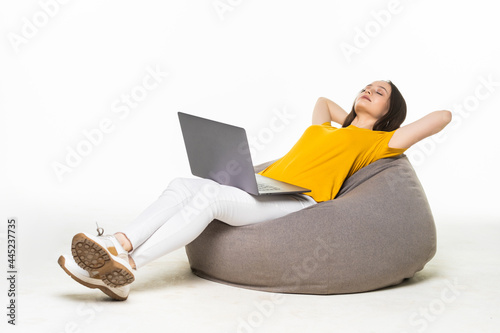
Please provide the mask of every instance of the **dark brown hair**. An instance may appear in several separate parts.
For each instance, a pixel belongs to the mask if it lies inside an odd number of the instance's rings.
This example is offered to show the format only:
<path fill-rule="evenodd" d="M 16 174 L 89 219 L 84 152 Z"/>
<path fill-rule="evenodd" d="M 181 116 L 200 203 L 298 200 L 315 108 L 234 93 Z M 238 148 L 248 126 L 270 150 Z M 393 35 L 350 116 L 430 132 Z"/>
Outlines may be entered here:
<path fill-rule="evenodd" d="M 406 103 L 402 95 L 397 87 L 389 80 L 388 81 L 384 81 L 389 83 L 391 87 L 391 92 L 389 102 L 389 109 L 387 113 L 375 122 L 373 129 L 375 131 L 385 131 L 389 132 L 398 129 L 404 121 L 406 117 L 407 110 Z M 350 125 L 356 116 L 355 107 L 355 101 L 353 105 L 351 111 L 346 118 L 342 126 L 342 127 L 346 127 Z"/>

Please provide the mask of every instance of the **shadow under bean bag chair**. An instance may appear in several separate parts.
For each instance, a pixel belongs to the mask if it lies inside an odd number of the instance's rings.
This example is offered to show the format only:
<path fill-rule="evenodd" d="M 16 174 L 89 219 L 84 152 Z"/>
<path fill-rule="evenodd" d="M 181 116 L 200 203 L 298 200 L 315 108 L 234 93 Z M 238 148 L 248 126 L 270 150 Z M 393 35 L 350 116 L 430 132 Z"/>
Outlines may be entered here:
<path fill-rule="evenodd" d="M 233 227 L 217 220 L 212 221 L 199 237 L 185 247 L 192 272 L 202 278 L 234 286 L 272 292 L 311 294 L 334 294 L 364 292 L 398 284 L 420 271 L 436 252 L 436 232 L 433 216 L 422 186 L 406 155 L 381 159 L 361 169 L 345 181 L 335 200 L 325 201 L 276 219 L 257 224 L 239 227 Z M 255 167 L 257 172 L 264 169 L 270 162 Z"/>

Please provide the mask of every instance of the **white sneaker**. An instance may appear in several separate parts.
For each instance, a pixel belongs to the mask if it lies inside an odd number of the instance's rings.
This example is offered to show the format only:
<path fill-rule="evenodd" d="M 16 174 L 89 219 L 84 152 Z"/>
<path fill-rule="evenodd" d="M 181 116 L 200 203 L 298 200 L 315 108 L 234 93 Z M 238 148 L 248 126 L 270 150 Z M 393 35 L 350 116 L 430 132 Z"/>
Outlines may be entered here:
<path fill-rule="evenodd" d="M 93 236 L 86 233 L 80 233 L 74 236 L 72 242 L 72 254 L 75 261 L 79 266 L 88 272 L 91 276 L 98 275 L 104 283 L 108 286 L 115 288 L 127 285 L 133 282 L 135 278 L 128 260 L 128 252 L 124 250 L 113 235 L 101 236 L 101 231 L 98 236 Z"/>
<path fill-rule="evenodd" d="M 130 289 L 130 285 L 114 288 L 110 287 L 103 283 L 101 278 L 97 272 L 93 277 L 90 273 L 83 269 L 78 266 L 71 256 L 67 255 L 61 255 L 58 260 L 58 262 L 62 269 L 73 279 L 86 287 L 94 289 L 100 289 L 104 293 L 110 297 L 116 300 L 123 301 L 127 299 L 129 294 Z"/>

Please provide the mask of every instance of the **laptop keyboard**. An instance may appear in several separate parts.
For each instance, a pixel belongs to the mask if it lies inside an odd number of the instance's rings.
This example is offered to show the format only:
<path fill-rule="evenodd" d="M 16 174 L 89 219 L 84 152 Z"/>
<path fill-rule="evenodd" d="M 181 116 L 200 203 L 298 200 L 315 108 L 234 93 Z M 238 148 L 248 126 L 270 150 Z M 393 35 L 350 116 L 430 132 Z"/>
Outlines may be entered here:
<path fill-rule="evenodd" d="M 269 184 L 257 183 L 259 192 L 262 191 L 266 191 L 281 190 L 281 188 L 276 186 L 270 185 Z"/>

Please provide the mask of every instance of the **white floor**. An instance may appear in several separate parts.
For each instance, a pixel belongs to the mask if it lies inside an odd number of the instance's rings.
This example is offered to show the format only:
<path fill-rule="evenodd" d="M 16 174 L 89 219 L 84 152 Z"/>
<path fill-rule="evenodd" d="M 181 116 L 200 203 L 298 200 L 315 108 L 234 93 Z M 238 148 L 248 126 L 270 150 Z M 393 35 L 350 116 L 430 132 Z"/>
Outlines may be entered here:
<path fill-rule="evenodd" d="M 190 271 L 184 249 L 179 250 L 138 271 L 128 300 L 124 302 L 112 301 L 98 290 L 90 290 L 74 282 L 56 264 L 60 253 L 69 253 L 69 243 L 75 226 L 56 229 L 48 236 L 42 223 L 20 228 L 20 262 L 17 305 L 18 325 L 14 328 L 6 324 L 6 315 L 2 314 L 1 331 L 32 332 L 246 332 L 446 332 L 500 332 L 500 220 L 492 218 L 439 217 L 435 215 L 438 232 L 438 252 L 429 264 L 412 279 L 398 286 L 368 293 L 324 296 L 276 294 L 236 288 L 204 280 L 193 275 Z M 93 225 L 81 223 L 82 231 L 93 232 Z M 8 288 L 3 280 L 2 289 Z"/>

